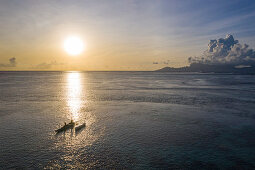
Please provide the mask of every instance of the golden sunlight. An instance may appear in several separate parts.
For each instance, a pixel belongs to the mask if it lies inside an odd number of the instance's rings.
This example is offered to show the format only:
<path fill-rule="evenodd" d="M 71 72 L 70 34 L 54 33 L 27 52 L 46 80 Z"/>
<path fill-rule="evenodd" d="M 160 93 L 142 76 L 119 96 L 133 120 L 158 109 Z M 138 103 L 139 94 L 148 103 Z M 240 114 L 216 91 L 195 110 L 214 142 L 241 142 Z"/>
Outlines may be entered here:
<path fill-rule="evenodd" d="M 64 50 L 70 55 L 78 55 L 80 54 L 84 51 L 85 47 L 84 43 L 81 38 L 80 38 L 76 36 L 71 36 L 67 38 L 66 38 L 64 42 Z"/>
<path fill-rule="evenodd" d="M 78 72 L 71 72 L 67 74 L 68 92 L 68 98 L 67 102 L 71 113 L 71 119 L 75 121 L 78 121 L 80 115 L 80 110 L 82 103 L 81 95 L 82 91 L 82 89 L 80 79 L 80 73 Z"/>

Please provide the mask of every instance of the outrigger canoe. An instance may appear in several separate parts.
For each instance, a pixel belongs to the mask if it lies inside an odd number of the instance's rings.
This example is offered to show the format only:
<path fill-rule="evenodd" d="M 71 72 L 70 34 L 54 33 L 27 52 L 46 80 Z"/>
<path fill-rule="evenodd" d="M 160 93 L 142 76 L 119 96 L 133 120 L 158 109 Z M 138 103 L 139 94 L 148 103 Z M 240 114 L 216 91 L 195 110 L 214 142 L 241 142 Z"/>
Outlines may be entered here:
<path fill-rule="evenodd" d="M 54 131 L 58 133 L 61 132 L 65 131 L 69 129 L 73 129 L 75 125 L 75 122 L 71 121 L 70 123 L 66 124 L 62 127 Z"/>

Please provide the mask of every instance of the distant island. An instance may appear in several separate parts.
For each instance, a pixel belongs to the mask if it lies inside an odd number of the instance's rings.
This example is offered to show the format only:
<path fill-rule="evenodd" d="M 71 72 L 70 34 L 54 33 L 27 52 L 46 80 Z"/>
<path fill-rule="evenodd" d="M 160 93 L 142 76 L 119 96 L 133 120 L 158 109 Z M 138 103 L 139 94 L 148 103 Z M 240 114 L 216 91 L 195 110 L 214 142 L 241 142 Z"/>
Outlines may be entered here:
<path fill-rule="evenodd" d="M 165 67 L 154 71 L 161 72 L 192 72 L 209 73 L 224 73 L 243 74 L 255 74 L 255 65 L 242 65 L 224 64 L 219 64 L 215 65 L 199 63 L 191 63 L 190 66 L 183 67 L 177 68 L 169 67 Z"/>

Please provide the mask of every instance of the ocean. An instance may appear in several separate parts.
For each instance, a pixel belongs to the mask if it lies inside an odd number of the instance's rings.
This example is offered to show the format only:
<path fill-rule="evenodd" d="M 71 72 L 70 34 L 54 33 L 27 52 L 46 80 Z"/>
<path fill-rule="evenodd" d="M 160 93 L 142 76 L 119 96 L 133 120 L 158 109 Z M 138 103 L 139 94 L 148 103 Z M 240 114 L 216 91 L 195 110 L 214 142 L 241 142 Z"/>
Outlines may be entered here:
<path fill-rule="evenodd" d="M 94 169 L 98 168 L 103 169 L 255 169 L 255 75 L 207 74 L 181 74 L 150 72 L 0 72 L 0 169 Z M 69 130 L 63 133 L 56 134 L 55 130 L 72 120 L 79 124 L 86 123 L 86 127 L 79 131 Z"/>

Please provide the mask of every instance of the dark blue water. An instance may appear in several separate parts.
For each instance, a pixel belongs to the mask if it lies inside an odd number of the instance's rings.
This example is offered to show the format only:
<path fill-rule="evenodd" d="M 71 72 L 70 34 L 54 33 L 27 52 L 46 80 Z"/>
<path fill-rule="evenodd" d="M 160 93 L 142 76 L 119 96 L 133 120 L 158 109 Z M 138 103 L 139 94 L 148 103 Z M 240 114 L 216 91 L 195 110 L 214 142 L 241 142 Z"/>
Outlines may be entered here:
<path fill-rule="evenodd" d="M 182 74 L 173 74 L 150 72 L 0 72 L 0 169 L 8 169 L 12 168 L 21 169 L 57 169 L 62 168 L 71 169 L 86 168 L 165 169 L 169 168 L 176 169 L 255 169 L 255 77 L 248 75 Z M 86 127 L 78 132 L 72 130 L 56 135 L 54 130 L 72 119 L 80 124 L 86 122 Z"/>

